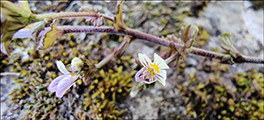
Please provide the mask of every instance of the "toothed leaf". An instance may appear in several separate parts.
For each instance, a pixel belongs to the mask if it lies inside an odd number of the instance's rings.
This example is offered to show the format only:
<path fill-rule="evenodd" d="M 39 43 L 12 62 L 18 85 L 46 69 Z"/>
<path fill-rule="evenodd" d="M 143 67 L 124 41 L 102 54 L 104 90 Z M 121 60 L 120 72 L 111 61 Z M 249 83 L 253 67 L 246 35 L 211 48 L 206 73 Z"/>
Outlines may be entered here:
<path fill-rule="evenodd" d="M 57 25 L 56 27 L 55 23 L 54 21 L 51 25 L 51 29 L 48 30 L 44 32 L 44 36 L 43 34 L 40 40 L 40 42 L 38 48 L 39 49 L 44 49 L 48 48 L 53 45 L 54 41 L 59 37 L 64 34 L 64 30 L 62 29 L 57 28 Z"/>

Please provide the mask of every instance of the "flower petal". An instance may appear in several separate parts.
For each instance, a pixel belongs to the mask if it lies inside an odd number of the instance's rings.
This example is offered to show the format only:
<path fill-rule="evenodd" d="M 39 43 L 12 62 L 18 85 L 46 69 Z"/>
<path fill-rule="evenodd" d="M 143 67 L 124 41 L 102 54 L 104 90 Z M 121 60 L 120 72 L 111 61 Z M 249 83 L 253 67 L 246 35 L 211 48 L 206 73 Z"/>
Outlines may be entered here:
<path fill-rule="evenodd" d="M 78 75 L 70 76 L 72 75 L 67 75 L 67 77 L 66 77 L 59 82 L 57 87 L 56 96 L 60 98 L 64 95 L 64 94 L 74 83 L 74 82 L 78 77 Z"/>
<path fill-rule="evenodd" d="M 164 87 L 166 84 L 166 71 L 165 70 L 161 70 L 160 73 L 155 76 L 157 78 L 158 82 L 162 84 Z"/>
<path fill-rule="evenodd" d="M 149 78 L 148 77 L 149 81 L 144 80 L 143 82 L 147 84 L 155 83 L 154 82 L 158 79 L 155 77 L 151 77 L 153 78 Z"/>
<path fill-rule="evenodd" d="M 60 81 L 66 77 L 68 77 L 66 75 L 62 75 L 56 78 L 49 84 L 48 89 L 50 92 L 55 92 L 57 90 L 57 86 Z"/>
<path fill-rule="evenodd" d="M 65 66 L 61 61 L 56 61 L 57 66 L 61 73 L 62 72 L 64 74 L 70 74 L 70 71 L 69 73 Z"/>
<path fill-rule="evenodd" d="M 154 64 L 158 65 L 160 69 L 169 69 L 169 67 L 166 63 L 160 56 L 155 53 L 154 54 Z"/>
<path fill-rule="evenodd" d="M 148 58 L 149 57 L 144 54 L 138 53 L 138 56 L 139 60 L 143 66 L 144 66 L 148 67 L 151 62 L 152 64 L 151 60 Z"/>
<path fill-rule="evenodd" d="M 144 76 L 143 78 L 144 71 L 148 68 L 144 67 L 142 68 L 136 73 L 135 78 L 135 79 L 137 82 L 144 81 Z"/>

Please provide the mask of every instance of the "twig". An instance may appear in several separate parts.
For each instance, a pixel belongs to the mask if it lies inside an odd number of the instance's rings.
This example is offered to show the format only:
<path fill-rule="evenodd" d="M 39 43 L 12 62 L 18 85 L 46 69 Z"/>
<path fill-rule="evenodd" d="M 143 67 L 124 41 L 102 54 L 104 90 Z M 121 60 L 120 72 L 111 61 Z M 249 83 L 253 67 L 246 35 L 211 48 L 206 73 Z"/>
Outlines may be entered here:
<path fill-rule="evenodd" d="M 117 31 L 112 27 L 103 26 L 99 27 L 87 26 L 59 26 L 57 27 L 64 30 L 64 33 L 77 33 L 81 32 L 92 33 L 105 33 L 123 35 L 129 35 L 136 39 L 140 39 L 155 43 L 165 46 L 169 47 L 170 43 L 174 44 L 177 49 L 180 49 L 184 46 L 165 39 L 164 39 L 148 34 L 132 29 L 129 28 L 122 30 Z M 234 59 L 231 55 L 227 54 L 218 53 L 201 49 L 199 48 L 191 47 L 191 53 L 202 56 L 218 59 L 220 59 L 222 63 L 232 64 L 237 63 L 253 63 L 264 64 L 264 59 L 259 58 L 255 58 L 242 56 L 235 58 Z M 51 28 L 47 28 L 45 29 L 49 29 Z"/>
<path fill-rule="evenodd" d="M 112 27 L 99 27 L 81 26 L 59 26 L 58 28 L 64 29 L 65 33 L 79 32 L 94 33 L 102 33 L 102 32 L 106 33 L 115 34 L 126 35 L 130 35 L 134 37 L 135 38 L 144 40 L 155 43 L 165 46 L 169 47 L 169 44 L 172 42 L 155 36 L 138 31 L 133 29 L 129 29 L 117 31 Z M 264 59 L 248 57 L 243 56 L 236 58 L 234 58 L 227 54 L 218 53 L 201 49 L 193 47 L 191 49 L 191 53 L 207 57 L 218 59 L 220 59 L 222 63 L 235 64 L 232 62 L 239 63 L 259 63 L 264 64 Z M 183 47 L 184 46 L 176 43 L 174 43 L 176 48 L 179 49 Z"/>

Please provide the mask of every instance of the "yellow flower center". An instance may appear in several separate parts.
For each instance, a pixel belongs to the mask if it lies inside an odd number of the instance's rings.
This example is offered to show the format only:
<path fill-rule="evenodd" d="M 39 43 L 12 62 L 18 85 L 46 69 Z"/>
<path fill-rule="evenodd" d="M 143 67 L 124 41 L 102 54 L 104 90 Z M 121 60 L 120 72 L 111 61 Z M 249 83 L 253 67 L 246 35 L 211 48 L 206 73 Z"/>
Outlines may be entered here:
<path fill-rule="evenodd" d="M 159 72 L 160 74 L 159 67 L 159 66 L 155 64 L 151 64 L 150 62 L 150 66 L 152 66 L 158 74 Z"/>
<path fill-rule="evenodd" d="M 77 74 L 72 74 L 71 77 L 73 77 Z"/>
<path fill-rule="evenodd" d="M 154 71 L 155 70 L 157 73 L 160 73 L 160 71 L 159 71 L 159 66 L 155 64 L 152 64 L 150 63 L 150 66 L 153 67 L 153 68 L 150 68 L 149 66 L 147 71 L 150 72 L 150 74 L 151 76 L 155 75 L 155 72 Z M 154 68 L 154 69 L 153 68 Z"/>

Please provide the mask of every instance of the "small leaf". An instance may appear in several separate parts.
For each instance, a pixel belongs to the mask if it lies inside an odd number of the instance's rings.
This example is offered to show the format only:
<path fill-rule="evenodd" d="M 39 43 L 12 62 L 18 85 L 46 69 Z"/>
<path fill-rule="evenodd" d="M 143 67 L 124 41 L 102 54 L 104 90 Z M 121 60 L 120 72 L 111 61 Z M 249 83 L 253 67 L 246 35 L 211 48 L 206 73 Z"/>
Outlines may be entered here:
<path fill-rule="evenodd" d="M 115 101 L 116 99 L 116 92 L 113 92 L 112 95 L 112 100 Z"/>
<path fill-rule="evenodd" d="M 114 23 L 115 30 L 118 30 L 116 31 L 123 29 L 125 29 L 127 27 L 124 22 L 122 16 L 122 6 L 124 1 L 117 1 L 116 12 L 116 14 L 114 18 L 115 25 Z"/>
<path fill-rule="evenodd" d="M 18 14 L 22 16 L 23 17 L 27 17 L 27 18 L 31 16 L 32 14 L 32 13 L 22 8 L 17 5 L 13 4 L 12 2 L 6 1 L 1 1 L 1 8 L 4 8 L 8 9 L 8 10 L 14 14 Z M 4 14 L 6 13 L 2 11 L 2 9 L 1 10 L 2 15 L 3 14 Z"/>
<path fill-rule="evenodd" d="M 196 87 L 198 90 L 204 88 L 205 85 L 202 83 L 198 83 L 200 84 Z"/>
<path fill-rule="evenodd" d="M 101 93 L 101 97 L 104 101 L 105 97 L 105 94 L 103 93 Z"/>
<path fill-rule="evenodd" d="M 234 112 L 234 108 L 235 110 L 234 106 L 229 106 L 230 111 L 233 112 Z"/>
<path fill-rule="evenodd" d="M 223 46 L 225 48 L 232 48 L 233 44 L 234 44 L 234 40 L 232 36 L 228 33 L 223 33 L 225 34 L 222 34 L 220 38 L 219 38 L 221 46 Z"/>
<path fill-rule="evenodd" d="M 233 45 L 234 44 L 234 40 L 232 36 L 228 33 L 225 33 L 221 35 L 219 39 L 220 41 L 221 48 L 225 50 L 227 52 L 233 57 L 235 58 L 239 55 L 241 55 Z"/>
<path fill-rule="evenodd" d="M 181 28 L 181 37 L 184 43 L 187 43 L 189 41 L 194 40 L 194 38 L 198 33 L 199 30 L 197 26 L 193 25 L 189 25 L 191 24 L 187 25 L 186 26 Z"/>
<path fill-rule="evenodd" d="M 101 93 L 102 92 L 98 91 L 94 93 L 91 98 L 93 99 Z"/>
<path fill-rule="evenodd" d="M 64 34 L 64 30 L 62 29 L 57 28 L 56 24 L 55 26 L 55 21 L 53 21 L 53 23 L 51 25 L 51 29 L 44 31 L 44 33 L 40 32 L 39 36 L 41 37 L 40 40 L 38 47 L 39 50 L 48 48 L 53 45 L 54 41 L 59 37 Z"/>
<path fill-rule="evenodd" d="M 99 73 L 104 79 L 106 77 L 105 73 L 103 69 L 102 68 L 99 72 Z"/>
<path fill-rule="evenodd" d="M 76 58 L 76 56 L 72 55 L 72 58 Z"/>
<path fill-rule="evenodd" d="M 86 17 L 86 22 L 91 22 L 95 27 L 99 27 L 103 25 L 104 25 L 104 21 L 102 16 L 97 8 L 93 8 L 93 6 L 83 6 L 78 10 L 81 12 L 85 12 L 94 13 L 94 16 L 92 17 Z"/>
<path fill-rule="evenodd" d="M 36 22 L 37 20 L 35 17 L 35 15 L 28 11 L 16 5 L 11 2 L 7 1 L 1 1 L 1 38 L 1 42 L 6 42 L 4 47 L 5 47 L 5 50 L 1 48 L 1 51 L 8 55 L 7 47 L 10 42 L 8 44 L 7 41 L 11 41 L 13 35 L 20 29 L 26 26 L 31 23 Z"/>
<path fill-rule="evenodd" d="M 105 107 L 107 103 L 107 100 L 104 100 L 104 101 L 100 107 L 101 109 Z"/>
<path fill-rule="evenodd" d="M 30 8 L 27 0 L 25 1 L 21 1 L 19 0 L 19 2 L 22 8 L 27 11 L 31 13 L 31 9 Z"/>
<path fill-rule="evenodd" d="M 225 89 L 220 86 L 216 86 L 215 88 L 220 92 L 224 92 Z"/>

